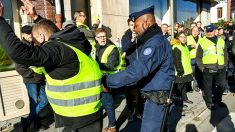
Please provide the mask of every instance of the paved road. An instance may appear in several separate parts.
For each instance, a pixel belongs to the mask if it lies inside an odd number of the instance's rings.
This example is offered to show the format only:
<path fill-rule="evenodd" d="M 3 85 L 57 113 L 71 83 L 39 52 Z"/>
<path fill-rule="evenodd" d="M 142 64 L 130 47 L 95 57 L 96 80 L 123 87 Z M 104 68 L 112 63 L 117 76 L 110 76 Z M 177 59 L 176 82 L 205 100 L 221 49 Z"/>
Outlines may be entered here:
<path fill-rule="evenodd" d="M 235 97 L 230 94 L 231 95 L 224 95 L 223 98 L 225 103 L 225 107 L 217 107 L 217 109 L 211 113 L 206 107 L 201 94 L 197 92 L 192 92 L 194 93 L 188 93 L 188 95 L 189 99 L 193 101 L 194 103 L 187 108 L 177 107 L 173 107 L 172 110 L 172 114 L 171 114 L 169 123 L 171 127 L 171 128 L 175 129 L 175 126 L 177 132 L 212 132 L 232 132 L 234 131 L 235 115 L 235 107 L 234 103 L 235 101 Z M 126 101 L 123 96 L 119 96 L 117 100 L 116 107 L 116 115 L 118 123 L 120 127 L 120 132 L 138 132 L 140 129 L 141 124 L 141 120 L 137 119 L 136 120 L 135 122 L 131 123 L 127 123 L 127 118 Z M 21 132 L 21 126 L 19 123 L 19 118 L 17 118 L 13 120 L 8 121 L 13 124 L 14 124 L 14 129 L 9 129 L 13 132 Z M 44 132 L 58 132 L 62 130 L 55 129 L 54 124 L 52 124 L 49 129 Z M 107 116 L 104 114 L 104 124 L 103 128 L 107 126 L 108 122 Z M 0 126 L 3 126 L 2 125 L 7 122 L 0 122 Z"/>

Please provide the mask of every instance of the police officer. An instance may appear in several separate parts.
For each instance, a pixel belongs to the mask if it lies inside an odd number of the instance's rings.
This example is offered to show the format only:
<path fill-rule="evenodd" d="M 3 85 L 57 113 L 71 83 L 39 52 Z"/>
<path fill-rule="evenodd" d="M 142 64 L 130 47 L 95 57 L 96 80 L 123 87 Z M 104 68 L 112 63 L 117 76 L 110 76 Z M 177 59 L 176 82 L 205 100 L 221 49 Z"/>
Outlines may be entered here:
<path fill-rule="evenodd" d="M 203 76 L 202 86 L 203 90 L 203 97 L 208 108 L 209 109 L 213 110 L 214 108 L 214 103 L 221 104 L 222 98 L 223 89 L 221 89 L 226 87 L 226 67 L 228 59 L 227 48 L 226 48 L 224 40 L 215 36 L 215 31 L 216 27 L 213 25 L 208 25 L 206 28 L 206 37 L 202 38 L 200 42 L 197 50 L 196 61 L 199 68 L 202 72 Z M 215 81 L 215 85 L 219 85 L 218 86 L 217 88 L 213 87 L 213 81 Z M 212 92 L 214 92 L 214 100 L 212 100 Z"/>
<path fill-rule="evenodd" d="M 41 47 L 37 46 L 28 46 L 19 40 L 3 17 L 3 6 L 0 1 L 0 26 L 1 34 L 0 39 L 4 49 L 13 60 L 17 63 L 35 66 L 43 66 L 47 84 L 46 91 L 47 98 L 55 113 L 55 127 L 64 127 L 64 131 L 83 131 L 100 132 L 102 129 L 102 124 L 101 97 L 100 97 L 102 90 L 101 79 L 102 75 L 97 63 L 89 57 L 91 46 L 83 34 L 74 26 L 66 30 L 59 31 L 55 24 L 49 20 L 43 19 L 39 21 L 40 17 L 36 14 L 34 6 L 27 0 L 21 0 L 25 4 L 22 8 L 33 20 L 37 22 L 33 27 L 32 34 L 34 43 L 43 44 Z"/>
<path fill-rule="evenodd" d="M 148 8 L 141 11 L 132 13 L 129 17 L 135 22 L 135 31 L 138 35 L 138 39 L 142 44 L 142 49 L 139 54 L 139 58 L 129 65 L 125 70 L 118 73 L 106 76 L 103 77 L 104 84 L 107 89 L 112 88 L 119 88 L 126 85 L 130 85 L 136 82 L 141 82 L 139 83 L 144 87 L 140 90 L 146 95 L 153 95 L 155 96 L 144 96 L 148 98 L 147 99 L 144 110 L 141 128 L 141 132 L 159 132 L 163 115 L 163 105 L 165 102 L 165 97 L 167 98 L 171 83 L 174 79 L 174 67 L 172 54 L 171 47 L 169 43 L 166 38 L 162 34 L 161 29 L 156 23 L 154 15 L 154 5 Z M 154 101 L 152 97 L 156 98 L 158 99 Z M 157 95 L 164 95 L 161 98 Z"/>

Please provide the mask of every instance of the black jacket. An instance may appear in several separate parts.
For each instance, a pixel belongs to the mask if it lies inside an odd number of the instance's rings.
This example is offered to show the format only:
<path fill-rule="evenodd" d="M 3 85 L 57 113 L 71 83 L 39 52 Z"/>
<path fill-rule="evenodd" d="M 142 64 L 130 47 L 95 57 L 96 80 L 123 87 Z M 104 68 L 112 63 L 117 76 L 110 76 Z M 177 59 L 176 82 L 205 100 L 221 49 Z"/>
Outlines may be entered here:
<path fill-rule="evenodd" d="M 193 81 L 193 77 L 192 74 L 187 75 L 183 76 L 182 76 L 184 73 L 183 65 L 182 63 L 182 59 L 181 55 L 182 55 L 180 50 L 178 48 L 174 48 L 173 52 L 174 64 L 176 70 L 178 74 L 177 76 L 176 74 L 175 83 L 183 83 Z"/>
<path fill-rule="evenodd" d="M 137 45 L 135 41 L 133 42 L 131 42 L 132 37 L 132 33 L 130 29 L 128 29 L 122 37 L 122 38 L 121 42 L 122 46 L 121 48 L 122 52 L 126 52 L 126 62 L 127 66 L 135 60 L 137 59 L 138 55 L 138 51 L 140 51 L 140 45 L 137 41 Z"/>
<path fill-rule="evenodd" d="M 23 82 L 26 83 L 45 83 L 45 77 L 42 75 L 36 73 L 31 69 L 29 65 L 20 64 L 16 64 L 15 67 L 16 71 L 23 77 Z M 30 43 L 23 39 L 22 42 L 23 42 L 29 46 L 34 46 L 30 44 Z"/>
<path fill-rule="evenodd" d="M 113 71 L 115 67 L 119 65 L 120 61 L 119 60 L 119 52 L 117 47 L 114 48 L 111 52 L 108 58 L 108 60 L 106 64 L 102 63 L 101 64 L 101 59 L 106 48 L 110 45 L 115 45 L 109 42 L 106 43 L 109 43 L 103 46 L 98 44 L 96 44 L 96 60 L 98 63 L 100 67 L 100 69 L 104 70 L 105 71 Z"/>
<path fill-rule="evenodd" d="M 79 71 L 79 61 L 75 53 L 72 49 L 65 45 L 60 42 L 64 42 L 79 49 L 86 54 L 89 55 L 91 50 L 91 46 L 89 42 L 85 37 L 84 34 L 79 31 L 76 26 L 70 28 L 56 33 L 50 37 L 49 41 L 42 46 L 41 47 L 37 46 L 29 46 L 23 43 L 14 33 L 11 27 L 6 22 L 3 17 L 0 17 L 0 30 L 1 32 L 0 39 L 2 46 L 7 53 L 11 59 L 17 63 L 22 64 L 33 66 L 44 66 L 46 71 L 51 77 L 55 79 L 62 80 L 67 79 L 76 75 Z M 95 113 L 87 116 L 77 117 L 66 117 L 55 114 L 56 123 L 56 127 L 61 127 L 62 124 L 67 127 L 73 129 L 79 128 L 84 126 L 100 118 L 102 114 L 101 111 Z"/>

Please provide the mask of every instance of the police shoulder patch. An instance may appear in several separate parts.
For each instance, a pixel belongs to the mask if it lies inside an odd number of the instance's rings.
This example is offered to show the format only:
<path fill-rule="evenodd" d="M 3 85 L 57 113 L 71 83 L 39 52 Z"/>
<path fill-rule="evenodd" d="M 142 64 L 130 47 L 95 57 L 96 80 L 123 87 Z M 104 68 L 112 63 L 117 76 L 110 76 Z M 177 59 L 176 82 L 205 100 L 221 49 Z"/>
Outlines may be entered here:
<path fill-rule="evenodd" d="M 151 54 L 152 53 L 152 49 L 148 47 L 149 48 L 146 48 L 144 49 L 143 54 L 146 55 L 146 56 Z"/>

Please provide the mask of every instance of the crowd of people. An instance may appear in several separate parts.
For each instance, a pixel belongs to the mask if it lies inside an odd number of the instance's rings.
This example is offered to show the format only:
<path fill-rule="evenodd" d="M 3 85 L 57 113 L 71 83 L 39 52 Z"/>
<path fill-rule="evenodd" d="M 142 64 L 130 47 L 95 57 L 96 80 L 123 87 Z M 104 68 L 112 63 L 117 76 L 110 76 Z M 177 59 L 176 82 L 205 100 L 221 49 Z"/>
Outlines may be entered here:
<path fill-rule="evenodd" d="M 154 15 L 154 7 L 152 6 L 141 11 L 132 13 L 127 21 L 129 29 L 125 32 L 121 40 L 121 48 L 114 44 L 110 39 L 110 35 L 101 24 L 98 18 L 90 29 L 85 23 L 86 19 L 86 14 L 81 10 L 74 13 L 74 21 L 67 21 L 63 23 L 62 29 L 58 29 L 54 23 L 37 15 L 34 6 L 27 0 L 21 0 L 25 4 L 22 8 L 25 13 L 31 17 L 35 24 L 32 27 L 27 25 L 21 28 L 23 40 L 19 40 L 3 17 L 4 11 L 3 5 L 1 2 L 0 11 L 0 29 L 3 33 L 0 37 L 1 42 L 4 49 L 12 60 L 17 63 L 16 70 L 24 79 L 30 100 L 30 112 L 28 118 L 22 118 L 21 121 L 24 132 L 41 129 L 47 129 L 49 126 L 42 122 L 43 118 L 48 118 L 50 114 L 45 108 L 53 110 L 55 123 L 55 127 L 64 127 L 63 132 L 84 131 L 94 131 L 114 132 L 118 131 L 117 122 L 115 116 L 115 108 L 114 101 L 118 91 L 124 92 L 128 111 L 128 121 L 132 122 L 137 118 L 142 119 L 141 132 L 147 132 L 166 131 L 166 126 L 162 126 L 163 112 L 170 96 L 170 90 L 174 91 L 172 97 L 174 104 L 183 107 L 188 107 L 188 104 L 193 104 L 193 100 L 188 97 L 186 93 L 194 91 L 201 92 L 207 108 L 211 110 L 215 109 L 215 103 L 222 107 L 222 95 L 230 93 L 230 89 L 226 78 L 229 59 L 232 63 L 232 53 L 235 52 L 235 46 L 233 49 L 232 33 L 226 31 L 221 27 L 217 27 L 211 24 L 202 28 L 202 24 L 200 21 L 191 23 L 189 28 L 185 28 L 181 23 L 175 23 L 174 27 L 167 24 L 157 25 Z M 107 127 L 103 128 L 103 109 L 107 114 L 109 122 Z M 41 112 L 46 112 L 43 116 L 39 116 Z M 35 128 L 30 128 L 33 123 Z"/>

